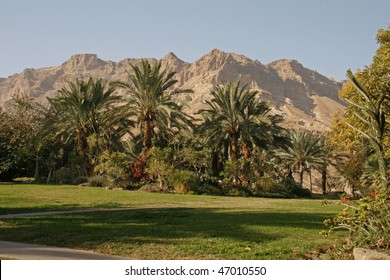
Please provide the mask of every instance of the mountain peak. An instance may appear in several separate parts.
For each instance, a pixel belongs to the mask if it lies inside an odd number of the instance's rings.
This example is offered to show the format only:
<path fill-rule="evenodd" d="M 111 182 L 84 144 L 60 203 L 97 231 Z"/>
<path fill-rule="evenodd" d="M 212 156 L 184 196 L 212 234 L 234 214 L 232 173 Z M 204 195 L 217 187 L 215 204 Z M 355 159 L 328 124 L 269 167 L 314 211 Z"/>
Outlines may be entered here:
<path fill-rule="evenodd" d="M 178 58 L 173 52 L 170 52 L 162 58 L 161 61 L 166 67 L 170 68 L 171 71 L 175 71 L 176 72 L 183 68 L 187 63 Z"/>
<path fill-rule="evenodd" d="M 169 58 L 178 59 L 178 58 L 173 52 L 169 52 L 164 58 Z"/>
<path fill-rule="evenodd" d="M 71 58 L 61 65 L 67 70 L 72 70 L 79 67 L 90 68 L 97 67 L 102 65 L 106 63 L 103 60 L 99 59 L 97 55 L 95 54 L 76 54 L 71 56 Z"/>
<path fill-rule="evenodd" d="M 178 58 L 173 52 L 169 52 L 169 53 L 165 55 L 162 59 L 162 61 L 164 61 L 168 63 L 168 64 L 175 63 L 185 63 L 185 62 Z"/>
<path fill-rule="evenodd" d="M 177 86 L 181 88 L 188 88 L 193 90 L 194 94 L 186 94 L 180 97 L 188 102 L 191 114 L 205 107 L 203 101 L 211 99 L 210 90 L 213 86 L 225 82 L 239 80 L 244 84 L 249 84 L 251 88 L 259 90 L 261 98 L 272 103 L 277 112 L 281 112 L 285 115 L 286 123 L 289 127 L 304 127 L 309 129 L 322 131 L 331 125 L 333 115 L 344 107 L 337 96 L 337 92 L 341 88 L 341 84 L 326 78 L 315 71 L 306 68 L 296 60 L 286 59 L 277 60 L 266 65 L 242 55 L 231 52 L 225 52 L 218 49 L 214 49 L 193 63 L 188 63 L 181 60 L 172 52 L 167 53 L 161 60 L 164 68 L 176 73 Z M 128 80 L 128 71 L 131 71 L 131 66 L 139 63 L 141 59 L 136 58 L 123 60 L 118 62 L 104 61 L 98 58 L 97 54 L 76 54 L 59 66 L 47 67 L 39 69 L 27 69 L 6 79 L 0 78 L 0 106 L 4 106 L 12 97 L 12 93 L 25 92 L 36 100 L 45 104 L 48 96 L 53 97 L 58 94 L 58 90 L 74 79 L 102 78 L 109 81 Z M 148 58 L 148 62 L 157 62 L 155 58 Z"/>

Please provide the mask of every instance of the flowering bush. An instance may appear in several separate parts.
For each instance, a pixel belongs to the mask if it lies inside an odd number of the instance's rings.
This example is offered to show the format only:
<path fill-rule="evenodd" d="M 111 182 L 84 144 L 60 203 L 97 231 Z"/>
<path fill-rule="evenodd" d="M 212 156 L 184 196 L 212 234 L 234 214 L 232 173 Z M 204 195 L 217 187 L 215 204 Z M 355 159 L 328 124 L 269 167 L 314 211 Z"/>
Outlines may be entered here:
<path fill-rule="evenodd" d="M 145 171 L 146 163 L 142 157 L 138 157 L 137 156 L 135 164 L 134 162 L 131 169 L 132 175 L 132 177 L 136 179 L 141 179 L 145 177 L 146 175 Z"/>
<path fill-rule="evenodd" d="M 351 249 L 354 247 L 360 246 L 383 250 L 390 250 L 390 205 L 388 202 L 388 192 L 384 190 L 378 192 L 374 192 L 356 202 L 341 203 L 346 206 L 341 212 L 332 219 L 325 220 L 324 223 L 328 229 L 322 232 L 326 236 L 333 231 L 341 228 L 349 230 L 349 238 L 345 249 Z"/>

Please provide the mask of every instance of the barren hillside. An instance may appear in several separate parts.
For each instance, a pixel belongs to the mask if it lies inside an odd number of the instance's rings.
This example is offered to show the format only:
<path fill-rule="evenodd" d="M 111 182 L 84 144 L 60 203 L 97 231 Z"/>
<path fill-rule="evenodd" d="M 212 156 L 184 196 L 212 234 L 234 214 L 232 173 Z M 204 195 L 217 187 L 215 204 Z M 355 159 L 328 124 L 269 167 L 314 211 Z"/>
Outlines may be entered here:
<path fill-rule="evenodd" d="M 287 127 L 302 127 L 315 131 L 324 131 L 330 126 L 333 116 L 339 111 L 343 109 L 343 105 L 336 95 L 342 84 L 305 67 L 295 60 L 278 60 L 268 64 L 263 64 L 256 60 L 252 60 L 244 56 L 233 53 L 228 53 L 215 49 L 191 64 L 181 60 L 172 53 L 168 53 L 162 60 L 163 65 L 173 71 L 177 72 L 176 77 L 179 81 L 178 86 L 193 89 L 195 93 L 178 96 L 178 98 L 186 100 L 192 113 L 197 112 L 203 105 L 202 101 L 210 98 L 209 92 L 212 87 L 225 81 L 241 80 L 242 84 L 247 83 L 251 88 L 259 90 L 261 98 L 270 102 L 274 111 L 285 116 Z M 100 60 L 95 54 L 74 55 L 62 65 L 38 69 L 27 68 L 21 73 L 5 78 L 0 78 L 0 106 L 5 105 L 14 93 L 27 93 L 39 102 L 46 103 L 46 97 L 54 97 L 60 88 L 66 86 L 68 81 L 92 77 L 110 80 L 127 80 L 127 71 L 131 71 L 131 65 L 139 63 L 140 59 L 125 59 L 118 62 Z M 152 57 L 149 61 L 157 61 Z"/>

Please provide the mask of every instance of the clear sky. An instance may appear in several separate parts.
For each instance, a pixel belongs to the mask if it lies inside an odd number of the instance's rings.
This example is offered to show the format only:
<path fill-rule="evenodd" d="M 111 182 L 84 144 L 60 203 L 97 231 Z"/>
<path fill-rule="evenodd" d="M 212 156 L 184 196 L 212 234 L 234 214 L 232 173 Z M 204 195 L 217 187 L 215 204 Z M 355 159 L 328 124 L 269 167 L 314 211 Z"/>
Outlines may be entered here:
<path fill-rule="evenodd" d="M 305 66 L 337 80 L 344 79 L 346 70 L 350 68 L 354 71 L 370 63 L 377 47 L 375 37 L 378 29 L 387 27 L 390 23 L 390 0 L 384 0 L 180 0 L 0 0 L 0 78 L 20 72 L 25 68 L 36 68 L 58 65 L 70 58 L 71 54 L 86 53 L 94 53 L 104 60 L 118 61 L 127 58 L 152 57 L 159 59 L 171 51 L 184 61 L 192 62 L 215 48 L 228 52 L 234 52 L 264 63 L 283 58 L 298 60 Z"/>

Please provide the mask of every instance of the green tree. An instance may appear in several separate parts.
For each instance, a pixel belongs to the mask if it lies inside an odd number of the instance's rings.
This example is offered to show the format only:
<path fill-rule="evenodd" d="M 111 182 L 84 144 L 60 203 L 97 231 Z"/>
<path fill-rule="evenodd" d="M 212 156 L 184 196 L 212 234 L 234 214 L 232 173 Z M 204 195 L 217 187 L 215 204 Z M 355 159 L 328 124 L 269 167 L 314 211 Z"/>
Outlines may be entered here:
<path fill-rule="evenodd" d="M 383 30 L 379 30 L 376 39 L 380 45 L 376 52 L 372 64 L 363 70 L 354 74 L 349 71 L 347 75 L 349 81 L 339 93 L 339 96 L 348 103 L 348 107 L 339 122 L 339 132 L 333 133 L 333 129 L 330 137 L 336 149 L 345 151 L 352 157 L 356 155 L 358 148 L 364 146 L 363 138 L 368 139 L 375 153 L 375 158 L 369 157 L 368 159 L 378 161 L 377 165 L 380 171 L 381 185 L 388 185 L 389 175 L 385 173 L 388 168 L 386 163 L 390 157 L 390 131 L 388 122 L 390 115 L 390 104 L 389 100 L 390 90 L 390 80 L 389 76 L 390 68 L 390 28 Z M 339 141 L 340 136 L 348 140 L 353 145 L 342 147 L 345 141 Z"/>
<path fill-rule="evenodd" d="M 242 152 L 245 157 L 249 158 L 254 145 L 259 144 L 266 139 L 265 124 L 270 124 L 272 120 L 268 117 L 269 109 L 267 104 L 259 100 L 257 96 L 258 91 L 248 89 L 247 84 L 241 87 L 239 81 L 232 83 L 232 82 L 216 86 L 211 90 L 212 99 L 206 102 L 209 108 L 199 111 L 203 116 L 204 120 L 200 128 L 199 132 L 205 135 L 206 139 L 215 146 L 224 147 L 227 142 L 229 152 L 228 153 L 230 160 L 238 160 Z"/>
<path fill-rule="evenodd" d="M 22 142 L 14 142 L 15 137 L 23 139 L 20 135 L 16 135 L 16 124 L 11 116 L 0 107 L 0 178 L 7 179 L 12 179 L 13 175 L 11 170 L 16 166 L 19 161 L 18 152 L 17 152 L 19 148 L 22 144 Z"/>
<path fill-rule="evenodd" d="M 47 110 L 42 106 L 32 100 L 29 96 L 22 94 L 13 95 L 12 101 L 8 109 L 8 114 L 0 107 L 0 142 L 1 150 L 0 155 L 0 173 L 12 172 L 8 175 L 12 177 L 18 173 L 21 175 L 33 176 L 37 181 L 39 178 L 40 162 L 47 144 L 47 140 L 42 133 Z M 19 173 L 24 171 L 24 175 Z"/>
<path fill-rule="evenodd" d="M 161 190 L 168 188 L 168 182 L 174 171 L 174 167 L 172 161 L 172 151 L 169 147 L 161 149 L 157 147 L 154 147 L 149 150 L 149 157 L 148 165 L 146 169 L 147 174 L 152 178 L 150 179 L 156 179 L 158 183 Z"/>
<path fill-rule="evenodd" d="M 129 83 L 119 81 L 112 83 L 116 87 L 125 89 L 127 94 L 126 101 L 130 110 L 135 113 L 137 119 L 136 121 L 143 139 L 143 151 L 146 153 L 152 146 L 152 140 L 157 128 L 159 132 L 167 133 L 173 130 L 181 129 L 192 125 L 190 116 L 183 112 L 184 107 L 182 103 L 174 100 L 172 96 L 179 93 L 191 93 L 193 90 L 185 89 L 171 89 L 178 81 L 174 79 L 175 72 L 170 72 L 166 69 L 161 69 L 161 61 L 157 62 L 152 65 L 146 60 L 142 60 L 140 65 L 131 66 L 133 71 L 132 73 L 129 73 Z"/>
<path fill-rule="evenodd" d="M 129 118 L 129 112 L 124 110 L 124 106 L 119 106 L 120 98 L 114 94 L 114 88 L 107 85 L 109 84 L 101 79 L 97 80 L 91 78 L 87 81 L 82 81 L 70 82 L 68 86 L 61 89 L 58 97 L 49 99 L 54 119 L 54 125 L 57 135 L 63 139 L 64 144 L 74 146 L 76 155 L 79 156 L 82 162 L 82 175 L 86 175 L 92 170 L 91 161 L 91 156 L 98 156 L 105 148 L 112 147 L 119 142 L 123 135 L 129 132 L 129 128 L 132 124 Z M 91 150 L 95 150 L 92 155 Z"/>
<path fill-rule="evenodd" d="M 375 95 L 363 89 L 350 70 L 348 71 L 347 76 L 350 82 L 356 90 L 356 93 L 360 95 L 365 101 L 360 103 L 350 100 L 353 98 L 344 98 L 345 101 L 352 107 L 353 113 L 358 119 L 366 125 L 366 129 L 364 131 L 347 122 L 348 125 L 368 139 L 376 153 L 382 187 L 388 187 L 388 172 L 386 160 L 385 147 L 384 140 L 385 142 L 386 132 L 389 125 L 387 118 L 386 110 L 389 105 L 390 99 L 390 92 L 386 91 L 375 94 Z M 390 74 L 389 79 L 390 81 Z"/>
<path fill-rule="evenodd" d="M 321 137 L 312 134 L 306 131 L 292 131 L 290 134 L 290 145 L 279 151 L 278 155 L 287 166 L 289 171 L 289 175 L 292 176 L 292 172 L 296 172 L 299 173 L 300 179 L 300 185 L 303 186 L 303 176 L 305 171 L 311 172 L 312 168 L 320 170 L 323 166 L 324 151 L 321 144 Z"/>

